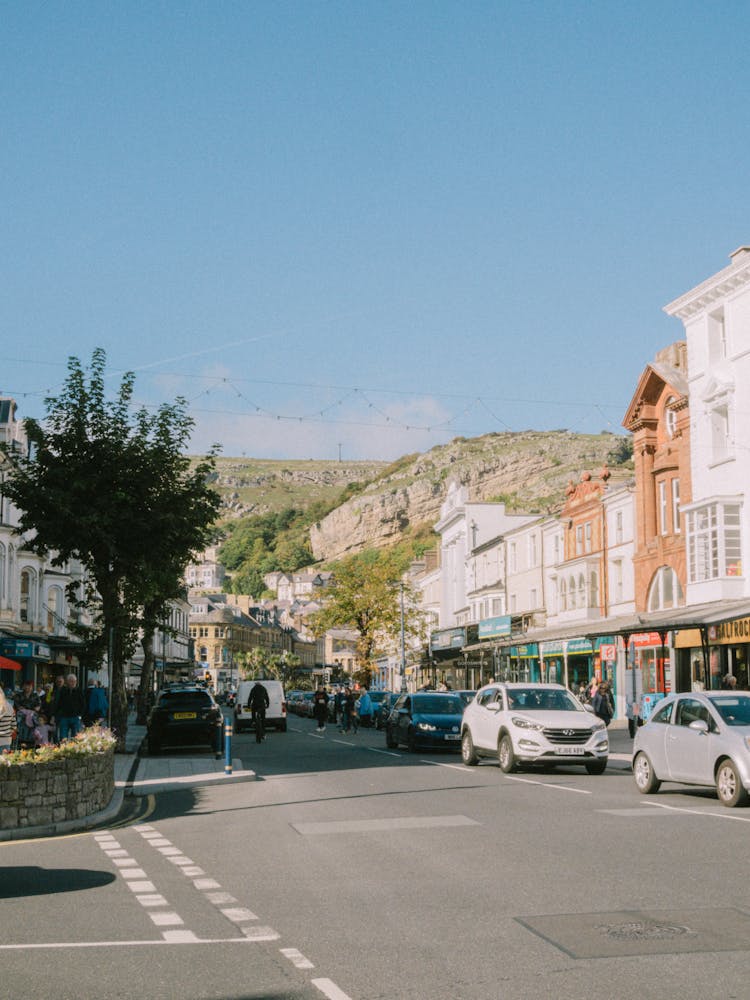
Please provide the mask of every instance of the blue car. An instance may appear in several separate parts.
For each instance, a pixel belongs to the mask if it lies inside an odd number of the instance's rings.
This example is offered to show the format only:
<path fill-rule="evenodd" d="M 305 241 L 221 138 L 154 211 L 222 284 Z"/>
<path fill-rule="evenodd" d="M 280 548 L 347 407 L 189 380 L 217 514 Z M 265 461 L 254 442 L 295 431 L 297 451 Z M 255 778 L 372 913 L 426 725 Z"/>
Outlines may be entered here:
<path fill-rule="evenodd" d="M 464 704 L 459 696 L 450 692 L 419 692 L 412 694 L 401 694 L 395 703 L 385 724 L 386 745 L 390 748 L 396 748 L 403 744 L 411 751 L 422 749 L 442 749 L 459 751 L 461 744 L 461 726 Z"/>

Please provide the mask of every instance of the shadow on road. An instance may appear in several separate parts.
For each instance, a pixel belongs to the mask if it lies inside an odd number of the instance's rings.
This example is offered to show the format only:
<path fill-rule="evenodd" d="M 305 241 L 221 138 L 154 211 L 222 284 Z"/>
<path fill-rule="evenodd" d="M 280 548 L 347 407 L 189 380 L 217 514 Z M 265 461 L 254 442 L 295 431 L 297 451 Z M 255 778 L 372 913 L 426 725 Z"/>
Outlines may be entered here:
<path fill-rule="evenodd" d="M 112 873 L 85 869 L 47 869 L 36 866 L 24 866 L 20 867 L 0 867 L 0 898 L 6 899 L 77 891 L 102 887 L 115 881 L 116 875 Z"/>

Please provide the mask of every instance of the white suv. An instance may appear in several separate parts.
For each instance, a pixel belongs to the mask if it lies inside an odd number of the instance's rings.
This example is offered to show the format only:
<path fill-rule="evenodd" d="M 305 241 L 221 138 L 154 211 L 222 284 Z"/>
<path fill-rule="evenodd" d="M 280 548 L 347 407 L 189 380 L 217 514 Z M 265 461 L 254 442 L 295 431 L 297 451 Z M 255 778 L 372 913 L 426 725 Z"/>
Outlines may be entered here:
<path fill-rule="evenodd" d="M 602 774 L 606 768 L 609 751 L 608 735 L 604 723 L 583 706 L 565 687 L 557 684 L 527 683 L 493 683 L 480 689 L 463 713 L 461 747 L 463 763 L 474 766 L 482 756 L 496 756 L 503 771 L 509 773 L 520 764 L 567 765 L 584 765 L 589 774 Z"/>

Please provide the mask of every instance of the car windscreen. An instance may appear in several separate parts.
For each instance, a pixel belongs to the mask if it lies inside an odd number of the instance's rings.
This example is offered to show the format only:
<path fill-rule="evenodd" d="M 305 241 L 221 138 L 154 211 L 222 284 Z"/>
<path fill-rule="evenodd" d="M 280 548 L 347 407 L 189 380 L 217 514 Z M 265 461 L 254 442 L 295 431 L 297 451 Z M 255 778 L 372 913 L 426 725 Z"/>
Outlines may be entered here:
<path fill-rule="evenodd" d="M 585 711 L 580 703 L 568 692 L 564 690 L 552 690 L 533 688 L 515 688 L 507 690 L 508 704 L 511 709 L 520 709 L 526 711 Z"/>
<path fill-rule="evenodd" d="M 462 701 L 457 697 L 424 696 L 424 697 L 414 697 L 413 711 L 422 714 L 455 714 L 462 715 L 464 707 Z"/>
<path fill-rule="evenodd" d="M 750 696 L 722 696 L 711 698 L 711 702 L 718 712 L 725 723 L 730 726 L 750 726 Z"/>
<path fill-rule="evenodd" d="M 208 708 L 212 706 L 212 699 L 206 692 L 200 691 L 185 691 L 181 692 L 167 692 L 160 695 L 158 703 L 159 708 L 178 711 L 183 709 L 194 710 L 198 708 Z"/>

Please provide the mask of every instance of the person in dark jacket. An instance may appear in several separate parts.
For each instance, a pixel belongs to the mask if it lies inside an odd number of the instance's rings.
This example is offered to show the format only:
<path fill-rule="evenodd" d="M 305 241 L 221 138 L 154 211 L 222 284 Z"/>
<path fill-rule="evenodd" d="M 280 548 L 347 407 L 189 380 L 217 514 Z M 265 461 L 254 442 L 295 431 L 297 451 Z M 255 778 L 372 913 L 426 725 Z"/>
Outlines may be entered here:
<path fill-rule="evenodd" d="M 256 735 L 256 742 L 261 742 L 265 737 L 265 713 L 270 704 L 269 696 L 266 687 L 259 682 L 256 682 L 251 689 L 248 698 L 247 707 L 251 710 L 252 720 Z"/>
<path fill-rule="evenodd" d="M 86 707 L 84 695 L 77 684 L 77 676 L 72 673 L 67 676 L 65 685 L 60 689 L 56 704 L 56 721 L 58 725 L 59 740 L 63 740 L 77 735 L 83 728 L 82 719 L 86 711 Z"/>
<path fill-rule="evenodd" d="M 328 705 L 329 697 L 324 688 L 319 686 L 315 693 L 313 700 L 313 714 L 318 723 L 317 732 L 324 732 L 328 715 Z"/>
<path fill-rule="evenodd" d="M 592 707 L 595 715 L 603 721 L 608 727 L 614 715 L 614 707 L 611 693 L 609 683 L 604 680 L 598 687 L 592 699 Z"/>

